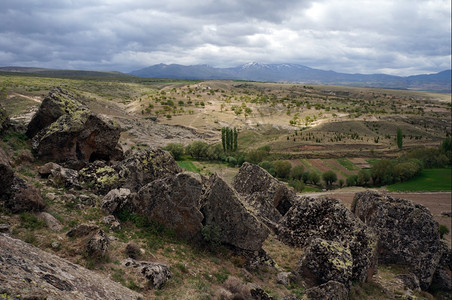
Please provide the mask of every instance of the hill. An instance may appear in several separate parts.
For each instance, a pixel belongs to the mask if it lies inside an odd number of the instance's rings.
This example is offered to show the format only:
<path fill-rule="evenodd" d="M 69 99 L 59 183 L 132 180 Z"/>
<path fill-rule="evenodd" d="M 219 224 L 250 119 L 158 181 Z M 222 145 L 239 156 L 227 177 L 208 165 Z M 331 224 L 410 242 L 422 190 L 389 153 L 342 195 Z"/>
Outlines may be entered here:
<path fill-rule="evenodd" d="M 24 67 L 9 66 L 5 67 L 0 67 L 0 72 L 10 72 L 22 74 L 28 74 L 48 76 L 67 77 L 126 77 L 131 76 L 120 72 L 112 71 L 102 71 L 80 70 L 74 70 L 54 69 L 40 68 L 28 67 Z"/>
<path fill-rule="evenodd" d="M 159 64 L 131 72 L 132 75 L 143 77 L 176 78 L 181 79 L 226 79 L 271 82 L 293 82 L 315 84 L 321 84 L 350 86 L 373 87 L 404 89 L 423 90 L 447 93 L 451 93 L 451 70 L 442 71 L 436 74 L 424 74 L 405 77 L 382 74 L 349 74 L 310 68 L 302 65 L 294 64 L 263 64 L 252 62 L 244 65 L 231 68 L 217 68 L 206 65 L 196 65 L 188 66 L 173 64 L 169 65 L 163 64 Z"/>

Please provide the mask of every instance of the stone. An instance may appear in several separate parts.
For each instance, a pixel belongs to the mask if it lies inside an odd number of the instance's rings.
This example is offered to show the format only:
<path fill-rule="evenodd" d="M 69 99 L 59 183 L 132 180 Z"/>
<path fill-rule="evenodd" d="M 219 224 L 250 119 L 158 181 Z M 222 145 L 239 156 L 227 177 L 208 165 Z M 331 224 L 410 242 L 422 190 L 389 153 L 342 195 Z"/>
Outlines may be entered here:
<path fill-rule="evenodd" d="M 137 244 L 133 243 L 128 243 L 125 249 L 125 252 L 128 257 L 134 259 L 138 259 L 141 255 L 141 250 L 139 246 Z"/>
<path fill-rule="evenodd" d="M 267 254 L 265 250 L 261 249 L 257 250 L 251 250 L 235 249 L 235 254 L 242 256 L 245 260 L 244 267 L 251 271 L 256 271 L 262 268 L 266 270 L 270 269 L 275 268 L 275 263 L 271 257 Z"/>
<path fill-rule="evenodd" d="M 219 238 L 221 243 L 231 245 L 240 249 L 257 251 L 261 249 L 263 243 L 269 234 L 269 230 L 257 218 L 244 204 L 241 200 L 239 194 L 227 183 L 219 176 L 215 174 L 210 177 L 208 186 L 202 201 L 201 211 L 204 216 L 203 222 L 204 226 L 210 226 L 213 228 L 218 228 L 220 234 Z"/>
<path fill-rule="evenodd" d="M 10 125 L 10 120 L 8 115 L 5 109 L 0 105 L 0 134 L 2 134 Z"/>
<path fill-rule="evenodd" d="M 263 289 L 258 286 L 252 286 L 254 287 L 250 288 L 250 292 L 252 299 L 259 300 L 274 300 L 274 298 L 268 295 Z"/>
<path fill-rule="evenodd" d="M 299 300 L 299 298 L 298 298 L 294 295 L 287 295 L 279 299 L 282 300 Z"/>
<path fill-rule="evenodd" d="M 0 223 L 0 233 L 9 233 L 10 231 L 10 224 L 6 223 Z"/>
<path fill-rule="evenodd" d="M 397 274 L 395 277 L 401 280 L 402 280 L 403 284 L 408 288 L 415 291 L 420 291 L 420 285 L 419 280 L 416 275 L 415 275 L 411 273 L 407 274 Z"/>
<path fill-rule="evenodd" d="M 142 261 L 137 261 L 130 258 L 125 260 L 122 264 L 127 267 L 131 267 L 137 269 L 147 280 L 152 287 L 156 289 L 161 289 L 172 276 L 172 274 L 168 266 L 164 264 Z"/>
<path fill-rule="evenodd" d="M 180 173 L 182 170 L 169 152 L 155 148 L 147 148 L 125 159 L 118 164 L 114 165 L 114 169 L 118 172 L 121 185 L 120 186 L 131 190 L 131 192 L 136 192 L 145 185 L 155 180 L 160 179 Z"/>
<path fill-rule="evenodd" d="M 288 286 L 291 284 L 291 272 L 280 272 L 277 274 L 276 281 L 279 284 L 281 284 L 287 287 Z"/>
<path fill-rule="evenodd" d="M 298 200 L 295 192 L 284 184 L 275 178 L 262 168 L 256 165 L 245 162 L 241 167 L 238 173 L 233 180 L 233 186 L 239 194 L 243 196 L 248 205 L 252 206 L 255 211 L 257 216 L 266 224 L 271 228 L 275 228 L 274 224 L 278 222 L 283 215 L 285 215 L 292 205 Z"/>
<path fill-rule="evenodd" d="M 110 214 L 116 214 L 127 204 L 130 198 L 131 194 L 130 189 L 121 188 L 119 189 L 114 189 L 110 191 L 102 198 L 100 206 L 102 210 Z"/>
<path fill-rule="evenodd" d="M 152 182 L 140 189 L 136 196 L 131 202 L 132 211 L 146 216 L 149 221 L 158 223 L 169 229 L 173 230 L 178 238 L 182 238 L 186 240 L 192 240 L 201 241 L 201 235 L 203 216 L 200 211 L 200 203 L 203 190 L 203 180 L 199 174 L 188 172 L 184 172 L 163 179 L 159 179 Z"/>
<path fill-rule="evenodd" d="M 118 172 L 111 166 L 102 161 L 96 161 L 89 164 L 83 168 L 79 172 L 79 180 L 85 187 L 87 189 L 91 190 L 96 193 L 103 195 L 109 192 L 110 190 L 119 188 L 120 184 Z"/>
<path fill-rule="evenodd" d="M 14 177 L 14 172 L 11 166 L 9 158 L 5 151 L 1 148 L 0 149 L 0 190 L 1 192 L 6 194 L 10 194 L 13 183 Z"/>
<path fill-rule="evenodd" d="M 64 187 L 68 189 L 73 188 L 77 189 L 81 189 L 81 187 L 78 181 L 78 172 L 75 170 L 67 168 L 60 166 L 58 166 L 50 170 L 51 173 L 49 177 L 49 178 L 54 185 L 58 187 Z"/>
<path fill-rule="evenodd" d="M 94 233 L 95 231 L 99 230 L 99 227 L 97 225 L 87 224 L 80 224 L 72 229 L 66 233 L 67 236 L 73 238 L 78 238 L 87 236 Z"/>
<path fill-rule="evenodd" d="M 443 252 L 442 250 L 442 256 L 439 263 L 438 267 L 435 272 L 432 281 L 432 285 L 435 289 L 448 292 L 452 292 L 452 250 L 447 244 L 444 240 L 442 243 Z"/>
<path fill-rule="evenodd" d="M 350 249 L 338 242 L 330 241 L 319 238 L 313 238 L 307 247 L 299 261 L 297 267 L 293 272 L 295 280 L 304 282 L 306 286 L 311 287 L 326 283 L 331 280 L 339 282 L 350 288 L 351 284 L 353 264 L 353 258 Z"/>
<path fill-rule="evenodd" d="M 108 251 L 109 246 L 110 242 L 108 238 L 105 234 L 103 230 L 98 230 L 94 235 L 90 237 L 86 245 L 86 253 L 91 257 L 93 257 L 97 259 L 105 257 Z"/>
<path fill-rule="evenodd" d="M 12 196 L 5 201 L 5 206 L 14 213 L 17 213 L 29 211 L 40 211 L 44 209 L 46 205 L 40 194 L 40 191 L 33 186 L 26 182 L 22 179 L 16 176 L 13 181 L 12 192 Z"/>
<path fill-rule="evenodd" d="M 63 225 L 53 216 L 50 213 L 46 212 L 41 212 L 37 214 L 37 216 L 38 218 L 44 221 L 48 229 L 54 232 L 61 232 L 63 228 Z"/>
<path fill-rule="evenodd" d="M 111 223 L 110 228 L 111 231 L 117 231 L 121 230 L 121 223 L 120 225 L 119 221 L 115 221 Z"/>
<path fill-rule="evenodd" d="M 108 161 L 113 154 L 112 149 L 116 149 L 120 134 L 120 128 L 110 120 L 104 116 L 92 113 L 86 106 L 79 101 L 80 96 L 74 94 L 60 88 L 54 88 L 43 101 L 38 111 L 33 117 L 29 124 L 26 134 L 32 138 L 32 148 L 36 156 L 41 159 L 45 159 L 60 162 L 64 162 L 66 166 L 72 167 L 78 169 L 84 166 L 86 163 L 100 159 Z"/>
<path fill-rule="evenodd" d="M 1 294 L 12 299 L 19 295 L 21 299 L 59 299 L 63 300 L 82 299 L 88 299 L 99 300 L 107 299 L 128 300 L 132 299 L 136 300 L 144 298 L 142 295 L 106 278 L 105 276 L 86 269 L 70 262 L 53 254 L 43 251 L 25 242 L 0 234 L 0 245 L 1 250 L 0 261 L 1 270 L 0 274 L 1 290 Z"/>
<path fill-rule="evenodd" d="M 303 247 L 308 246 L 312 238 L 320 238 L 329 241 L 341 243 L 344 248 L 349 248 L 352 255 L 353 269 L 351 280 L 363 282 L 369 280 L 376 271 L 377 257 L 376 253 L 377 243 L 377 238 L 373 231 L 364 224 L 336 199 L 326 198 L 312 199 L 314 198 L 304 197 L 298 203 L 294 204 L 282 219 L 278 225 L 277 235 L 279 239 L 290 246 L 299 247 Z"/>
<path fill-rule="evenodd" d="M 102 217 L 101 222 L 104 224 L 111 225 L 115 220 L 116 222 L 116 219 L 114 215 L 110 215 Z"/>
<path fill-rule="evenodd" d="M 442 255 L 443 250 L 439 234 L 439 226 L 428 209 L 423 206 L 407 200 L 395 198 L 371 191 L 367 191 L 355 194 L 352 206 L 352 211 L 366 224 L 374 229 L 378 236 L 379 241 L 378 246 L 378 258 L 380 263 L 385 264 L 398 264 L 407 266 L 409 270 L 419 278 L 421 290 L 425 290 L 429 287 Z"/>
<path fill-rule="evenodd" d="M 52 162 L 48 162 L 48 163 L 38 167 L 38 172 L 42 178 L 47 178 L 52 174 L 52 170 L 56 169 L 61 168 L 61 166 L 57 164 Z"/>
<path fill-rule="evenodd" d="M 339 282 L 333 281 L 327 281 L 329 282 L 307 289 L 306 294 L 308 299 L 317 300 L 347 300 L 349 299 L 348 295 L 348 291 L 347 287 L 343 284 Z"/>

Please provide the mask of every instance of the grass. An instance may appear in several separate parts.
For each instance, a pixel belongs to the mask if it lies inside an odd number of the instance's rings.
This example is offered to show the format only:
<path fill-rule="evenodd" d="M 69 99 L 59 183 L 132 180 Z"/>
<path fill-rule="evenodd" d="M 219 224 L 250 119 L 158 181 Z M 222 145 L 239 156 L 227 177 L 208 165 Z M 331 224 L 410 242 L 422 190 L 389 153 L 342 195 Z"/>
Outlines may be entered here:
<path fill-rule="evenodd" d="M 355 165 L 349 160 L 346 158 L 340 158 L 336 159 L 336 161 L 348 170 L 351 171 L 353 171 L 357 169 Z"/>
<path fill-rule="evenodd" d="M 444 168 L 442 169 L 427 169 L 423 170 L 419 176 L 408 181 L 387 186 L 387 189 L 390 191 L 411 192 L 424 191 L 452 191 L 451 177 L 452 169 L 448 168 Z"/>
<path fill-rule="evenodd" d="M 177 164 L 182 168 L 187 171 L 196 173 L 200 173 L 200 170 L 194 165 L 192 161 L 178 161 Z"/>

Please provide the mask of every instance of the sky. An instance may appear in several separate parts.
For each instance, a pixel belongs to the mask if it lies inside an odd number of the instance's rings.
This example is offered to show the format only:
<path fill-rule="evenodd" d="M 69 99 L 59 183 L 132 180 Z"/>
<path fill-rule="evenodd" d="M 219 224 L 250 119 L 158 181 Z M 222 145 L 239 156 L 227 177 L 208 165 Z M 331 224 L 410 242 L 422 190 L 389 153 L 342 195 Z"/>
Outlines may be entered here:
<path fill-rule="evenodd" d="M 404 76 L 427 73 L 434 73 L 451 68 L 451 0 L 445 0 L 207 0 L 32 0 L 0 0 L 0 66 L 21 66 L 66 69 L 132 71 L 159 63 L 188 65 L 205 64 L 215 67 L 233 67 L 253 61 L 261 63 L 292 63 L 320 69 L 348 73 L 381 73 Z"/>

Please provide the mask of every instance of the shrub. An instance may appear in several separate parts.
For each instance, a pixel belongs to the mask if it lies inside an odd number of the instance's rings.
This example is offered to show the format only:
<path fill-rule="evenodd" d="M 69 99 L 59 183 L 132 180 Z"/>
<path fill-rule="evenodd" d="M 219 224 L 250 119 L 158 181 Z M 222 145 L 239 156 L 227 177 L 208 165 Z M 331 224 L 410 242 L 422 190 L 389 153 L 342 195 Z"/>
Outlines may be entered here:
<path fill-rule="evenodd" d="M 357 177 L 359 176 L 356 175 L 351 175 L 346 178 L 346 182 L 347 186 L 355 186 L 357 181 Z"/>
<path fill-rule="evenodd" d="M 246 161 L 254 164 L 258 164 L 263 161 L 263 160 L 268 154 L 266 151 L 257 149 L 259 150 L 252 150 L 248 152 L 245 158 Z"/>
<path fill-rule="evenodd" d="M 296 165 L 298 166 L 294 166 L 291 170 L 291 172 L 290 174 L 291 178 L 298 180 L 301 180 L 303 176 L 304 171 L 304 167 L 300 165 Z"/>
<path fill-rule="evenodd" d="M 369 173 L 367 170 L 361 169 L 358 173 L 355 182 L 355 184 L 362 186 L 364 186 L 368 184 L 371 178 Z"/>
<path fill-rule="evenodd" d="M 212 225 L 207 225 L 202 228 L 201 233 L 204 240 L 209 246 L 216 247 L 220 245 L 220 229 L 218 226 Z"/>
<path fill-rule="evenodd" d="M 303 173 L 302 178 L 302 179 L 305 184 L 309 181 L 310 175 L 311 174 L 307 171 Z"/>
<path fill-rule="evenodd" d="M 294 179 L 292 179 L 288 181 L 289 186 L 293 187 L 295 191 L 300 192 L 305 188 L 305 184 L 302 181 Z"/>
<path fill-rule="evenodd" d="M 449 231 L 448 227 L 444 225 L 440 225 L 439 230 L 441 240 L 442 239 L 444 239 L 444 235 L 446 235 L 450 232 Z"/>
<path fill-rule="evenodd" d="M 330 186 L 335 182 L 337 181 L 337 174 L 334 172 L 330 170 L 326 171 L 322 174 L 323 181 L 324 180 L 326 184 L 326 185 Z"/>
<path fill-rule="evenodd" d="M 309 176 L 309 180 L 312 184 L 317 185 L 320 181 L 320 175 L 317 173 L 315 172 L 311 172 Z"/>
<path fill-rule="evenodd" d="M 207 154 L 208 144 L 204 142 L 200 141 L 195 141 L 185 147 L 185 152 L 193 157 L 193 158 L 200 159 L 206 158 Z"/>
<path fill-rule="evenodd" d="M 286 161 L 275 161 L 273 164 L 276 175 L 281 178 L 287 178 L 289 175 L 291 171 L 291 166 L 290 162 Z"/>
<path fill-rule="evenodd" d="M 179 160 L 180 158 L 184 153 L 184 147 L 182 144 L 178 143 L 168 143 L 163 149 L 171 153 L 175 160 Z"/>

